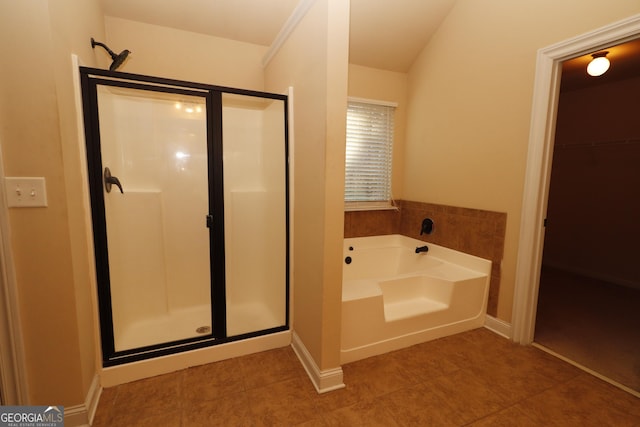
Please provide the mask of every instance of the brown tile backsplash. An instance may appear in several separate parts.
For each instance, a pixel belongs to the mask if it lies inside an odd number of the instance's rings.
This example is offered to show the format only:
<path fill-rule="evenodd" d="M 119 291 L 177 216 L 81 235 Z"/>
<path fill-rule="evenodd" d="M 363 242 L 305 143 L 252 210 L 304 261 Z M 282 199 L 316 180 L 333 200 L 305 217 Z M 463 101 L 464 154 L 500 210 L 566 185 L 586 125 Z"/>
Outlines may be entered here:
<path fill-rule="evenodd" d="M 400 200 L 396 202 L 398 210 L 355 211 L 345 212 L 345 238 L 393 234 L 399 234 L 418 239 L 488 259 L 493 262 L 487 313 L 496 317 L 501 274 L 501 262 L 503 257 L 507 215 L 504 213 L 411 201 Z M 434 232 L 429 235 L 420 235 L 421 225 L 424 218 L 431 218 L 434 222 Z"/>
<path fill-rule="evenodd" d="M 397 209 L 392 210 L 355 211 L 345 212 L 345 237 L 362 237 L 378 235 L 398 234 L 398 230 L 400 225 L 401 211 Z"/>

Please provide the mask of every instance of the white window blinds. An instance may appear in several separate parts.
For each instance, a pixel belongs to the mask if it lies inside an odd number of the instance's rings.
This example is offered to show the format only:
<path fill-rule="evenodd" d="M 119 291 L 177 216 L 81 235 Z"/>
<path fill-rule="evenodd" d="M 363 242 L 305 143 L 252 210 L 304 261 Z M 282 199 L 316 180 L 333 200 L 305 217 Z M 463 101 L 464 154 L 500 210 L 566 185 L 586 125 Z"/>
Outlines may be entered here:
<path fill-rule="evenodd" d="M 345 202 L 349 203 L 358 202 L 381 202 L 378 204 L 389 206 L 391 199 L 392 145 L 393 141 L 394 106 L 349 100 L 347 110 L 346 151 Z"/>

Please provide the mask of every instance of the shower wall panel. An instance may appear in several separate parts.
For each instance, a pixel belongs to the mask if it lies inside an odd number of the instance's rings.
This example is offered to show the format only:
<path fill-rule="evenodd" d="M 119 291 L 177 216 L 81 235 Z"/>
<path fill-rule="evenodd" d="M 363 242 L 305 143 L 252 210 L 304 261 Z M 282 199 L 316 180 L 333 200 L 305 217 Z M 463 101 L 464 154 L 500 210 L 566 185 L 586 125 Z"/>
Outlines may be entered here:
<path fill-rule="evenodd" d="M 123 197 L 106 199 L 106 210 L 109 214 L 107 221 L 117 225 L 110 228 L 110 243 L 118 246 L 121 250 L 109 252 L 111 282 L 118 285 L 111 288 L 113 305 L 118 309 L 113 311 L 114 333 L 116 337 L 125 337 L 130 326 L 144 320 L 164 315 L 167 310 L 166 287 L 166 276 L 164 268 L 157 268 L 164 263 L 164 252 L 163 225 L 159 219 L 161 215 L 160 192 L 132 192 L 120 195 Z M 155 295 L 155 298 L 148 298 L 148 295 Z"/>
<path fill-rule="evenodd" d="M 283 123 L 284 119 L 284 106 L 282 101 L 272 101 L 263 111 L 263 144 L 264 148 L 263 161 L 263 180 L 267 183 L 269 190 L 268 201 L 265 205 L 264 215 L 267 226 L 264 231 L 265 253 L 270 254 L 271 260 L 266 265 L 265 276 L 272 278 L 269 287 L 265 287 L 264 298 L 265 302 L 274 312 L 278 314 L 277 319 L 280 325 L 285 324 L 286 302 L 286 290 L 283 286 L 286 281 L 287 226 L 285 219 L 287 214 L 286 209 L 286 174 L 287 166 L 285 148 L 282 142 L 285 140 Z"/>
<path fill-rule="evenodd" d="M 283 102 L 224 94 L 223 99 L 223 144 L 225 195 L 225 234 L 227 329 L 229 335 L 236 335 L 279 326 L 285 324 L 286 282 L 285 162 L 283 124 Z"/>
<path fill-rule="evenodd" d="M 169 310 L 182 310 L 210 302 L 210 287 L 202 285 L 210 283 L 209 237 L 206 231 L 206 215 L 208 211 L 208 180 L 204 179 L 207 172 L 207 146 L 202 142 L 206 140 L 206 125 L 203 108 L 201 113 L 186 113 L 183 107 L 182 111 L 172 111 L 181 117 L 179 128 L 175 129 L 175 119 L 164 121 L 166 128 L 158 130 L 165 140 L 163 144 L 168 149 L 164 156 L 167 162 L 162 186 L 163 218 L 165 240 L 170 243 L 165 246 Z"/>

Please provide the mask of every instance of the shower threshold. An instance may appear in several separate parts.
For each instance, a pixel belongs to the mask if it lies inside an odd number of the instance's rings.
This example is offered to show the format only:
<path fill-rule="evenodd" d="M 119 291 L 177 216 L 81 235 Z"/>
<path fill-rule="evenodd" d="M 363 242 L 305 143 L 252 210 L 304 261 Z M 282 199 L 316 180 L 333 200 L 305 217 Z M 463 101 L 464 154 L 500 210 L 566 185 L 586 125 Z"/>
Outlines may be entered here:
<path fill-rule="evenodd" d="M 279 332 L 203 348 L 172 354 L 166 356 L 142 360 L 132 363 L 128 363 L 102 368 L 100 375 L 101 386 L 106 388 L 121 384 L 165 374 L 196 366 L 272 349 L 285 347 L 291 345 L 291 332 L 289 330 Z"/>

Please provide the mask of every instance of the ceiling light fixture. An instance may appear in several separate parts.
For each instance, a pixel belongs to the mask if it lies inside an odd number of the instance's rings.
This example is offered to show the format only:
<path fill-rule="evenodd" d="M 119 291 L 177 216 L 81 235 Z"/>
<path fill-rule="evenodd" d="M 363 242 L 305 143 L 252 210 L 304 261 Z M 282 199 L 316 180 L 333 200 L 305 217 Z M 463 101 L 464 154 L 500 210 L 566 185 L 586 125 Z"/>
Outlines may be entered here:
<path fill-rule="evenodd" d="M 606 51 L 591 54 L 593 58 L 587 67 L 587 73 L 591 76 L 600 76 L 604 74 L 608 70 L 610 66 L 610 61 L 605 56 L 610 52 Z"/>

